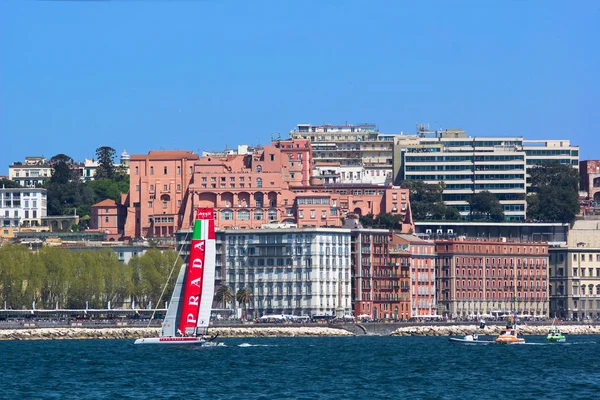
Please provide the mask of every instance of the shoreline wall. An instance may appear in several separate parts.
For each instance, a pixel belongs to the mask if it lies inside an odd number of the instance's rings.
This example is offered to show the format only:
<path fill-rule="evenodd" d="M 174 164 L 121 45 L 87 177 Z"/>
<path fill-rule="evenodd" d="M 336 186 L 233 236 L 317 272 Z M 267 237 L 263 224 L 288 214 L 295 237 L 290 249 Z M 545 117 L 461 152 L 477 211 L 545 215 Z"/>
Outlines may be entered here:
<path fill-rule="evenodd" d="M 135 328 L 131 327 L 113 328 L 86 328 L 72 327 L 70 328 L 52 328 L 0 329 L 0 340 L 49 340 L 72 339 L 131 339 L 157 337 L 161 328 Z M 343 336 L 365 336 L 359 331 L 346 327 L 296 327 L 292 326 L 262 327 L 252 327 L 219 327 L 211 328 L 211 335 L 217 334 L 222 338 L 269 337 L 299 337 L 320 336 L 324 337 Z M 396 328 L 393 332 L 384 334 L 367 333 L 368 336 L 462 336 L 473 333 L 478 327 L 471 325 L 435 326 L 422 325 Z M 600 325 L 560 325 L 562 333 L 574 335 L 600 334 Z M 538 326 L 524 326 L 519 326 L 520 333 L 524 335 L 546 335 L 550 326 L 546 325 Z M 502 326 L 489 326 L 479 331 L 480 336 L 494 336 L 500 333 Z"/>

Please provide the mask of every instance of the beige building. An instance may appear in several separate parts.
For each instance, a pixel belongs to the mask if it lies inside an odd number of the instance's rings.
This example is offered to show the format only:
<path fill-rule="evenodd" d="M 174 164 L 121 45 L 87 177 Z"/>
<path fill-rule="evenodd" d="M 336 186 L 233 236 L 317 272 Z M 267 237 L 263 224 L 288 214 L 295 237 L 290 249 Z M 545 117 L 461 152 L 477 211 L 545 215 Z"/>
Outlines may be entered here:
<path fill-rule="evenodd" d="M 374 124 L 346 125 L 323 125 L 317 126 L 309 124 L 298 124 L 296 130 L 290 132 L 290 138 L 295 139 L 305 139 L 310 140 L 313 150 L 313 157 L 315 166 L 323 162 L 330 163 L 337 163 L 344 173 L 337 170 L 339 183 L 358 183 L 383 184 L 387 182 L 379 183 L 380 177 L 386 176 L 389 184 L 391 180 L 392 154 L 395 134 L 385 134 L 379 133 L 377 128 Z M 321 175 L 321 169 L 316 167 L 315 176 Z M 346 169 L 355 167 L 359 170 Z M 384 171 L 384 175 L 380 174 Z"/>
<path fill-rule="evenodd" d="M 43 184 L 51 178 L 52 174 L 52 168 L 43 156 L 27 156 L 23 162 L 15 162 L 9 166 L 9 179 L 20 184 L 22 186 L 32 188 Z"/>
<path fill-rule="evenodd" d="M 576 221 L 569 233 L 566 246 L 549 248 L 549 276 L 550 316 L 567 319 L 580 320 L 600 318 L 600 221 Z"/>

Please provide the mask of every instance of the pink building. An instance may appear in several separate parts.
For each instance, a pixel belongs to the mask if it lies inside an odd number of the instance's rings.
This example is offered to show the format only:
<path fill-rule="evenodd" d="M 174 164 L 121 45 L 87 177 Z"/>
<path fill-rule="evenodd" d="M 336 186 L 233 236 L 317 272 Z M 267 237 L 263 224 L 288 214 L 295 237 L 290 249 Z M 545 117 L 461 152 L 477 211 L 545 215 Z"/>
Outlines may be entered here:
<path fill-rule="evenodd" d="M 412 222 L 407 189 L 367 185 L 343 185 L 327 186 L 312 178 L 312 147 L 307 139 L 274 140 L 271 145 L 266 145 L 245 153 L 212 154 L 200 157 L 188 151 L 154 151 L 146 155 L 131 155 L 131 176 L 125 235 L 129 237 L 150 236 L 171 238 L 176 230 L 189 228 L 194 210 L 199 207 L 214 207 L 218 229 L 250 229 L 259 228 L 267 223 L 291 223 L 301 227 L 342 226 L 342 219 L 349 212 L 360 215 L 384 212 L 398 213 L 404 216 L 405 231 L 411 230 Z"/>
<path fill-rule="evenodd" d="M 436 282 L 435 265 L 436 255 L 435 242 L 421 239 L 417 236 L 400 234 L 402 235 L 395 235 L 392 244 L 404 246 L 410 254 L 410 285 L 411 307 L 411 317 L 416 318 L 437 315 Z"/>
<path fill-rule="evenodd" d="M 90 211 L 90 229 L 97 230 L 106 233 L 108 240 L 119 240 L 122 235 L 122 230 L 118 228 L 122 225 L 122 218 L 119 205 L 113 200 L 109 199 L 106 199 L 93 205 Z"/>
<path fill-rule="evenodd" d="M 173 236 L 175 231 L 179 229 L 183 219 L 182 208 L 194 171 L 194 163 L 199 159 L 198 155 L 190 151 L 152 151 L 147 155 L 132 155 L 130 159 L 130 186 L 127 204 L 127 215 L 125 225 L 125 236 L 130 237 L 153 236 L 160 237 Z"/>

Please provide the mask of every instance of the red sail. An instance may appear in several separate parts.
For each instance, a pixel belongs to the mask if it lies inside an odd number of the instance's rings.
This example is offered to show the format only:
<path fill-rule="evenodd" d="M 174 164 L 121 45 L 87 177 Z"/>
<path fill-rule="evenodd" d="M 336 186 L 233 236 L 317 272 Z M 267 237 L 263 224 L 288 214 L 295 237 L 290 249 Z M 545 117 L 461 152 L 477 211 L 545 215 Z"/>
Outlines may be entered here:
<path fill-rule="evenodd" d="M 179 325 L 179 330 L 180 334 L 188 334 L 195 330 L 197 325 L 202 292 L 206 247 L 206 240 L 208 239 L 209 227 L 209 221 L 214 223 L 214 209 L 200 208 L 197 211 L 186 274 L 186 278 L 184 283 L 184 287 Z"/>

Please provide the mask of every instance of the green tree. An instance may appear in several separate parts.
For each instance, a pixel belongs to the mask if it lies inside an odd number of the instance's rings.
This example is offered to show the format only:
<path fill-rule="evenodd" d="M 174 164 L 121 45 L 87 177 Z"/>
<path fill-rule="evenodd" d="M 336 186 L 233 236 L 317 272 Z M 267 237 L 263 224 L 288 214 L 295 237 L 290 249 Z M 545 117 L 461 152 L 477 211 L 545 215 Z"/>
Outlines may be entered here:
<path fill-rule="evenodd" d="M 415 221 L 434 220 L 461 220 L 460 212 L 456 208 L 443 204 L 442 194 L 445 186 L 443 182 L 436 184 L 429 184 L 419 181 L 407 180 L 400 182 L 400 187 L 409 189 L 412 215 Z"/>
<path fill-rule="evenodd" d="M 103 281 L 103 290 L 101 298 L 101 302 L 106 307 L 109 301 L 112 306 L 123 306 L 123 303 L 128 299 L 132 292 L 132 270 L 130 265 L 120 262 L 115 252 L 109 249 L 105 249 L 98 252 L 97 257 L 100 262 Z"/>
<path fill-rule="evenodd" d="M 369 213 L 367 214 L 359 217 L 359 220 L 360 224 L 364 227 L 371 227 L 375 226 L 376 223 L 375 218 L 373 213 Z"/>
<path fill-rule="evenodd" d="M 25 289 L 26 272 L 32 255 L 26 247 L 17 245 L 8 245 L 0 248 L 0 299 L 6 302 L 8 308 L 16 309 L 29 308 L 33 300 L 29 301 L 24 295 Z"/>
<path fill-rule="evenodd" d="M 113 179 L 115 174 L 114 157 L 115 159 L 116 151 L 111 147 L 103 146 L 96 149 L 96 156 L 98 160 L 99 165 L 96 171 L 95 179 L 102 179 L 104 178 Z"/>
<path fill-rule="evenodd" d="M 165 293 L 172 293 L 179 269 L 183 262 L 174 250 L 168 250 L 162 251 L 155 248 L 151 248 L 144 253 L 141 257 L 136 256 L 131 259 L 129 263 L 132 270 L 133 297 L 139 304 L 147 304 L 151 301 L 153 304 L 157 304 L 166 283 Z M 169 281 L 168 278 L 172 268 L 175 268 Z M 169 300 L 163 298 L 161 301 Z"/>
<path fill-rule="evenodd" d="M 499 222 L 504 220 L 504 214 L 502 206 L 496 195 L 488 191 L 482 191 L 472 195 L 468 202 L 470 206 L 470 210 L 471 218 L 478 215 L 483 215 L 486 219 L 490 219 L 494 221 Z"/>
<path fill-rule="evenodd" d="M 19 183 L 13 181 L 5 178 L 1 178 L 0 181 L 0 188 L 18 188 L 22 187 L 19 185 Z"/>
<path fill-rule="evenodd" d="M 251 300 L 253 295 L 252 291 L 248 287 L 244 287 L 244 288 L 239 289 L 236 294 L 236 299 L 238 303 L 242 304 L 243 310 L 244 319 L 247 319 L 247 307 Z"/>
<path fill-rule="evenodd" d="M 96 251 L 81 251 L 74 254 L 74 265 L 72 278 L 68 298 L 67 306 L 74 309 L 85 308 L 86 304 L 90 308 L 104 308 L 105 306 L 102 301 L 102 295 L 104 291 L 103 269 L 100 260 Z"/>
<path fill-rule="evenodd" d="M 46 246 L 40 249 L 37 255 L 44 266 L 46 273 L 46 278 L 43 283 L 41 293 L 41 299 L 42 303 L 45 308 L 54 308 L 57 304 L 61 309 L 67 306 L 68 293 L 71 282 L 73 265 L 74 263 L 73 253 L 66 249 Z"/>
<path fill-rule="evenodd" d="M 577 170 L 568 165 L 555 163 L 536 166 L 530 170 L 531 184 L 530 192 L 534 193 L 527 196 L 528 209 L 527 214 L 528 219 L 553 221 L 570 222 L 574 221 L 575 217 L 579 212 L 578 189 L 578 182 L 579 178 Z"/>
<path fill-rule="evenodd" d="M 72 168 L 73 162 L 72 158 L 64 154 L 57 154 L 50 159 L 49 162 L 53 169 L 51 178 L 49 183 L 56 184 L 65 184 L 74 180 L 77 179 L 76 174 Z"/>
<path fill-rule="evenodd" d="M 231 288 L 229 286 L 225 285 L 221 285 L 217 290 L 215 294 L 215 299 L 216 301 L 221 303 L 221 308 L 225 309 L 226 307 L 227 309 L 227 303 L 231 302 L 233 299 L 233 292 Z"/>

